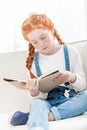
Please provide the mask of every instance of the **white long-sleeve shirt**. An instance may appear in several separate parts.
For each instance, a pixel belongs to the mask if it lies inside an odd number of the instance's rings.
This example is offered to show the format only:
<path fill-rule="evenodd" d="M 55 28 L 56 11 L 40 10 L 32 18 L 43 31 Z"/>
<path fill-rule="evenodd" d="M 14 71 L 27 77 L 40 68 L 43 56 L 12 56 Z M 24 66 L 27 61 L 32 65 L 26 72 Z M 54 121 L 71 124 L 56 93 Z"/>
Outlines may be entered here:
<path fill-rule="evenodd" d="M 76 91 L 81 91 L 85 89 L 86 88 L 86 84 L 85 73 L 84 73 L 80 57 L 78 50 L 70 45 L 68 45 L 69 60 L 70 64 L 70 71 L 74 73 L 77 77 L 76 81 L 74 82 L 76 83 L 71 83 L 72 88 Z M 60 70 L 64 71 L 66 70 L 65 63 L 64 53 L 63 46 L 62 46 L 59 51 L 52 55 L 45 55 L 39 54 L 39 63 L 42 74 L 46 74 L 46 73 L 55 71 L 56 70 Z M 39 92 L 41 93 L 37 96 L 35 97 L 39 98 L 37 97 L 41 98 L 40 97 L 45 99 L 46 98 L 48 94 L 46 93 Z M 36 72 L 35 65 L 33 62 L 32 68 L 31 70 L 34 75 L 36 75 Z"/>

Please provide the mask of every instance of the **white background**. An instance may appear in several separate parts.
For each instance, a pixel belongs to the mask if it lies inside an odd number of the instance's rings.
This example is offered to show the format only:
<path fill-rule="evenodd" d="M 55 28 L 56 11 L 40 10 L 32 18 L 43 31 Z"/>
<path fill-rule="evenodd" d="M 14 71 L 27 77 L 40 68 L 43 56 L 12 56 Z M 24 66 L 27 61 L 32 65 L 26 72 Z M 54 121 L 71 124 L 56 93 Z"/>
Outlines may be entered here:
<path fill-rule="evenodd" d="M 71 42 L 83 40 L 86 40 L 87 38 L 87 0 L 1 0 L 0 3 L 0 54 L 1 52 L 16 51 L 23 50 L 27 49 L 27 43 L 23 38 L 21 31 L 21 27 L 22 23 L 27 16 L 33 12 L 42 13 L 44 13 L 54 22 L 55 26 L 57 29 L 64 42 Z"/>

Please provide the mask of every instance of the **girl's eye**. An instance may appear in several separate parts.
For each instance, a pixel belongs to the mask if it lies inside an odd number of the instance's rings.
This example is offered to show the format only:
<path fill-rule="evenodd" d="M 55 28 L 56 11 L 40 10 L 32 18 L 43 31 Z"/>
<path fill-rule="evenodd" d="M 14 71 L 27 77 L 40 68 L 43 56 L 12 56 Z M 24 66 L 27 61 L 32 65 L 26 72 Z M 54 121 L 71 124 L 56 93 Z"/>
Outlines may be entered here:
<path fill-rule="evenodd" d="M 47 36 L 42 36 L 41 38 L 43 41 L 46 37 Z"/>
<path fill-rule="evenodd" d="M 36 41 L 34 42 L 33 43 L 33 44 L 37 44 L 37 41 Z"/>

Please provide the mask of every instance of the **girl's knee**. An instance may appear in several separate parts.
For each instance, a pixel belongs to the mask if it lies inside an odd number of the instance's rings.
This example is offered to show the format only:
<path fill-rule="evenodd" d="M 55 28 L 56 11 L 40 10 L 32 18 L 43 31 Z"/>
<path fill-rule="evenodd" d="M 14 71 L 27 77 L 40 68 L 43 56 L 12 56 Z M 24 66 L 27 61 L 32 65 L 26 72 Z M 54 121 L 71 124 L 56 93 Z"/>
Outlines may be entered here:
<path fill-rule="evenodd" d="M 36 99 L 32 101 L 31 106 L 32 107 L 42 107 L 47 105 L 47 102 L 45 100 L 41 99 Z"/>
<path fill-rule="evenodd" d="M 87 90 L 85 90 L 81 92 L 80 91 L 79 95 L 85 95 L 83 96 L 87 97 Z"/>
<path fill-rule="evenodd" d="M 34 99 L 31 104 L 36 104 L 36 105 L 40 104 L 44 102 L 42 99 Z"/>
<path fill-rule="evenodd" d="M 87 100 L 87 90 L 86 90 L 82 93 L 84 93 L 84 95 L 86 98 Z"/>
<path fill-rule="evenodd" d="M 81 92 L 76 96 L 80 99 L 81 103 L 82 101 L 84 105 L 85 102 L 87 105 L 87 90 Z"/>

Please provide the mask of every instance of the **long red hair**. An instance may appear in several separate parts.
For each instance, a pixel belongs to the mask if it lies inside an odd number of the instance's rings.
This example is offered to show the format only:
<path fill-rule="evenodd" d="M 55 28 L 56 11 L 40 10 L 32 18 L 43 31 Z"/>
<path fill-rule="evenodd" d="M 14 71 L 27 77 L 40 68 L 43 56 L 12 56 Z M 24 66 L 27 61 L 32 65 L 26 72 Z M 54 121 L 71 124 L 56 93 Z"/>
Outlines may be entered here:
<path fill-rule="evenodd" d="M 57 40 L 58 40 L 59 44 L 64 44 L 64 43 L 61 38 L 57 31 L 54 27 L 54 25 L 52 21 L 51 22 L 51 18 L 50 20 L 45 14 L 36 14 L 36 13 L 31 15 L 27 18 L 26 18 L 22 25 L 22 33 L 24 37 L 24 39 L 30 41 L 29 40 L 27 37 L 28 33 L 29 33 L 38 28 L 42 29 L 46 29 L 50 31 L 54 31 L 54 35 Z M 31 73 L 30 69 L 31 70 L 32 65 L 34 58 L 34 54 L 35 50 L 31 43 L 29 42 L 28 49 L 28 55 L 26 61 L 26 66 L 27 68 L 30 72 L 31 78 L 32 78 L 35 76 Z"/>

